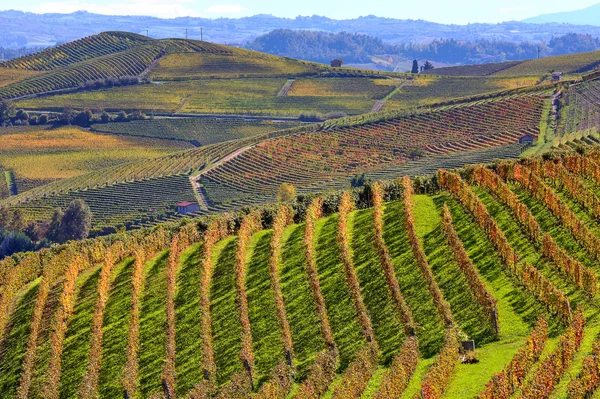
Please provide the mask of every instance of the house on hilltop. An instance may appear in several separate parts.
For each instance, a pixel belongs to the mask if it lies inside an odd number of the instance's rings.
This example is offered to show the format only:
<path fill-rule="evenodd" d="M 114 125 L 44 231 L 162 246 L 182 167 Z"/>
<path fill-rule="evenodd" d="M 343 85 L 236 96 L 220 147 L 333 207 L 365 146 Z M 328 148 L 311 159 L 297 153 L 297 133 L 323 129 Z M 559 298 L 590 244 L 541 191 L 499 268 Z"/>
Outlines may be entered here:
<path fill-rule="evenodd" d="M 200 207 L 197 203 L 191 202 L 185 201 L 187 202 L 182 202 L 178 204 L 177 205 L 177 213 L 183 215 L 199 212 L 201 208 Z"/>
<path fill-rule="evenodd" d="M 552 76 L 553 81 L 560 81 L 562 79 L 563 73 L 561 72 L 554 72 L 553 71 Z"/>

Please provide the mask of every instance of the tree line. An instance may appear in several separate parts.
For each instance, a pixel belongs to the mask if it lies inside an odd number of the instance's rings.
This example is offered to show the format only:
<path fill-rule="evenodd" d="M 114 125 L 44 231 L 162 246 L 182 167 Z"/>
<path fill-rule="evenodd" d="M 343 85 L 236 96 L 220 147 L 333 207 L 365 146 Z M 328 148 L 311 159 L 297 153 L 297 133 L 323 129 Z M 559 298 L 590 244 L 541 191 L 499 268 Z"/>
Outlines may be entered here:
<path fill-rule="evenodd" d="M 340 58 L 346 63 L 372 63 L 372 56 L 394 56 L 410 59 L 422 59 L 451 64 L 476 64 L 531 59 L 540 56 L 550 56 L 597 50 L 600 49 L 600 39 L 590 35 L 572 33 L 554 37 L 549 42 L 515 42 L 483 39 L 474 41 L 461 41 L 453 39 L 436 39 L 426 44 L 416 43 L 405 43 L 398 45 L 387 43 L 379 38 L 362 34 L 354 34 L 346 32 L 333 33 L 301 30 L 277 29 L 258 37 L 247 44 L 247 48 L 276 55 L 324 63 L 329 63 L 332 59 Z"/>

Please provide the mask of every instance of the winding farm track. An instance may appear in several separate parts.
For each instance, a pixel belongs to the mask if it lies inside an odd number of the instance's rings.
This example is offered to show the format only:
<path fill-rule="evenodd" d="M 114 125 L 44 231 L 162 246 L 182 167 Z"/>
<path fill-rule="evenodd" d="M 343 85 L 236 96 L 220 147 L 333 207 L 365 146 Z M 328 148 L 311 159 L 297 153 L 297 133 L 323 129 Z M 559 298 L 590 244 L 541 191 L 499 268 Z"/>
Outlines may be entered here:
<path fill-rule="evenodd" d="M 256 143 L 251 145 L 240 148 L 220 159 L 216 162 L 208 167 L 203 169 L 200 173 L 194 175 L 189 178 L 195 194 L 199 202 L 199 204 L 202 210 L 207 211 L 209 208 L 209 204 L 206 198 L 198 181 L 205 174 L 225 163 L 233 159 L 247 151 L 256 146 Z"/>

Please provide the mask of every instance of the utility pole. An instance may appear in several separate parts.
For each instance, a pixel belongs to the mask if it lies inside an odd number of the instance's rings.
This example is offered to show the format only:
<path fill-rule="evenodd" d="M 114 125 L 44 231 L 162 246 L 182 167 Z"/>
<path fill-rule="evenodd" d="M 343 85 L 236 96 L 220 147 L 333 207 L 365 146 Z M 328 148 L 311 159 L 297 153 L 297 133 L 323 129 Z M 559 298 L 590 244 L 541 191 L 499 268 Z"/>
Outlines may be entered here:
<path fill-rule="evenodd" d="M 539 60 L 540 56 L 541 48 L 538 46 L 537 49 L 537 57 Z"/>
<path fill-rule="evenodd" d="M 146 31 L 146 36 L 149 37 L 149 32 L 147 28 Z"/>
<path fill-rule="evenodd" d="M 203 29 L 201 26 L 201 41 L 203 41 Z"/>
<path fill-rule="evenodd" d="M 186 27 L 185 32 L 186 32 L 185 35 L 187 41 L 188 39 L 188 30 Z"/>

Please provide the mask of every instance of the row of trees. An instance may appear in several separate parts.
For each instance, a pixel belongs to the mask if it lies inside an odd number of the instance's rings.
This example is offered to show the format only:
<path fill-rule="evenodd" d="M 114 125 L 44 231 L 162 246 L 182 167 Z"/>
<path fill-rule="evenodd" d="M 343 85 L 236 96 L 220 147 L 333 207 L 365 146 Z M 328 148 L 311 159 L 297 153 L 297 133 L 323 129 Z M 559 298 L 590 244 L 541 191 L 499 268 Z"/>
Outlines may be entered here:
<path fill-rule="evenodd" d="M 147 119 L 147 115 L 138 110 L 135 110 L 128 113 L 124 110 L 113 116 L 102 109 L 93 111 L 89 109 L 85 109 L 78 111 L 68 107 L 63 109 L 62 113 L 56 114 L 39 114 L 30 113 L 22 109 L 17 109 L 13 102 L 6 100 L 0 102 L 0 126 L 23 126 L 32 125 L 36 126 L 53 125 L 75 125 L 84 127 L 88 127 L 94 123 L 124 122 Z"/>

